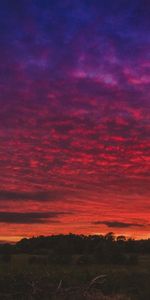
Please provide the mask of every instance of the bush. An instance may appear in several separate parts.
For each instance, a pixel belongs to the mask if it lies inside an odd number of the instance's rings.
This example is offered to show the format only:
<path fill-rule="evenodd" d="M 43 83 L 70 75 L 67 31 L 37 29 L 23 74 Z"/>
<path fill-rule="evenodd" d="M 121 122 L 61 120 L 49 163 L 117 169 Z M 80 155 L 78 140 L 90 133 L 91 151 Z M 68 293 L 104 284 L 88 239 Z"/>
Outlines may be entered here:
<path fill-rule="evenodd" d="M 130 254 L 129 256 L 128 254 L 127 260 L 127 264 L 132 265 L 137 265 L 138 263 L 138 256 L 134 254 Z"/>
<path fill-rule="evenodd" d="M 1 261 L 5 263 L 10 263 L 12 258 L 13 257 L 9 254 L 3 254 L 1 257 Z"/>
<path fill-rule="evenodd" d="M 46 256 L 45 257 L 43 256 L 37 256 L 33 255 L 35 256 L 30 256 L 28 260 L 28 263 L 31 264 L 45 264 L 43 265 L 47 264 L 48 260 Z"/>
<path fill-rule="evenodd" d="M 78 256 L 75 262 L 76 264 L 80 265 L 84 265 L 92 263 L 91 257 L 87 255 L 81 255 L 79 256 Z"/>
<path fill-rule="evenodd" d="M 72 262 L 72 258 L 71 255 L 59 254 L 54 254 L 54 253 L 48 256 L 48 262 L 54 264 L 70 264 Z"/>

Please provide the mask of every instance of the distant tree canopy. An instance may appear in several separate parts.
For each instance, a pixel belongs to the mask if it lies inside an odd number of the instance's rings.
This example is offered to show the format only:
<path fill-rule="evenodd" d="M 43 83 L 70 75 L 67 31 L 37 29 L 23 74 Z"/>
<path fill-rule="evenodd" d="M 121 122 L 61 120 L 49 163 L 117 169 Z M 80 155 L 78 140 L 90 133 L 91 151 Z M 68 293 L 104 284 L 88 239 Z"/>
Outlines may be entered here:
<path fill-rule="evenodd" d="M 136 254 L 150 254 L 150 239 L 144 240 L 140 240 L 126 239 L 125 236 L 119 236 L 115 238 L 114 234 L 111 232 L 105 235 L 91 235 L 87 236 L 83 235 L 76 235 L 71 233 L 67 235 L 62 235 L 42 236 L 30 238 L 29 239 L 25 238 L 16 243 L 15 245 L 3 244 L 0 245 L 0 255 L 26 253 L 36 255 L 47 255 L 48 259 L 51 263 L 61 263 L 70 262 L 70 257 L 77 255 L 78 259 L 77 258 L 78 263 L 85 263 L 89 261 L 103 263 L 136 263 Z M 32 262 L 36 262 L 36 258 L 30 261 Z"/>

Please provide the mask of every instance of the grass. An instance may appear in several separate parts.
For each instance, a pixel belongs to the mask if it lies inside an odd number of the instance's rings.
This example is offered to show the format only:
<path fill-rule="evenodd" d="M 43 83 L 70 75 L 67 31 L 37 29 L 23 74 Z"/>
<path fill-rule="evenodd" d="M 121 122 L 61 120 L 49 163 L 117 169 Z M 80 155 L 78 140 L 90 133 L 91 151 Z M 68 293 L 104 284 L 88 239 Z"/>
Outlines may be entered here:
<path fill-rule="evenodd" d="M 59 265 L 39 263 L 35 264 L 29 264 L 29 256 L 21 254 L 19 255 L 13 255 L 11 262 L 8 263 L 0 261 L 0 299 L 4 300 L 6 299 L 23 300 L 38 299 L 47 300 L 52 299 L 57 300 L 79 300 L 83 299 L 96 300 L 150 300 L 150 256 L 141 256 L 138 265 L 134 266 L 99 265 L 94 264 L 84 265 L 78 265 L 74 264 L 68 265 Z M 95 278 L 102 275 L 106 277 Z"/>

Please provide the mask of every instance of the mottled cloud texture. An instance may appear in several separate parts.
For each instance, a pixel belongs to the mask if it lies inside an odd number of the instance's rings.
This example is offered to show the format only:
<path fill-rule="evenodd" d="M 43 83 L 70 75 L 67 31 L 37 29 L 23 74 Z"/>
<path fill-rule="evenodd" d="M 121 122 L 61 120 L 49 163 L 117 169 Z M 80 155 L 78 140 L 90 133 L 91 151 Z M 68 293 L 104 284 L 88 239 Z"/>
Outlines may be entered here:
<path fill-rule="evenodd" d="M 150 217 L 150 179 L 149 175 L 150 165 L 150 139 L 150 37 L 149 33 L 150 23 L 150 2 L 146 0 L 105 1 L 93 0 L 50 0 L 21 0 L 1 0 L 0 5 L 0 18 L 1 38 L 0 61 L 1 66 L 0 87 L 0 222 L 4 223 L 0 230 L 0 240 L 41 234 L 64 233 L 72 232 L 89 234 L 107 232 L 108 227 L 114 229 L 116 234 L 125 234 L 136 237 L 147 237 L 150 229 L 149 225 Z M 56 222 L 49 222 L 48 212 L 55 212 Z M 67 214 L 60 214 L 61 211 L 71 212 Z M 93 222 L 100 220 L 99 225 Z M 24 222 L 20 224 L 22 215 Z M 131 224 L 138 224 L 136 228 Z M 19 227 L 14 223 L 20 223 Z"/>

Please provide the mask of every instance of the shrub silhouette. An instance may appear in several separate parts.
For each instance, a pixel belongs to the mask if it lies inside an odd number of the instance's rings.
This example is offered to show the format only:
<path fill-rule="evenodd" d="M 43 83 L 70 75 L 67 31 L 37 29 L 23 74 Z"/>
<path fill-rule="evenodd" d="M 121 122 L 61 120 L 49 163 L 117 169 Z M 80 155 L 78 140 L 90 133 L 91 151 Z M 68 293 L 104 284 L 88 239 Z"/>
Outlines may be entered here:
<path fill-rule="evenodd" d="M 11 263 L 12 258 L 11 254 L 6 254 L 8 253 L 4 254 L 3 254 L 1 258 L 2 262 L 7 263 Z"/>

